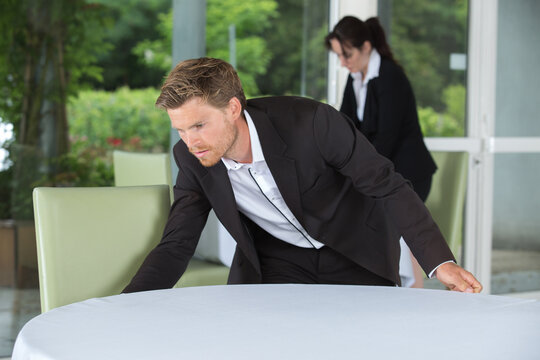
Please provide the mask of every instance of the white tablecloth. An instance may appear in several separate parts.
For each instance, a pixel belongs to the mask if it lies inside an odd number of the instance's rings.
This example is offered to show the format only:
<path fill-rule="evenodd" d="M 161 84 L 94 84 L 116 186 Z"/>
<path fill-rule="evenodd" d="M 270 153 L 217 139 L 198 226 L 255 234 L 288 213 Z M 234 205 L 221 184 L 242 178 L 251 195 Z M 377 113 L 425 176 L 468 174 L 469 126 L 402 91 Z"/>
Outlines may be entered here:
<path fill-rule="evenodd" d="M 505 297 L 456 293 L 445 291 L 382 287 L 314 285 L 237 285 L 231 286 L 197 287 L 155 291 L 92 299 L 52 310 L 29 321 L 17 337 L 12 360 L 46 360 L 148 359 L 415 359 L 540 359 L 540 301 Z"/>

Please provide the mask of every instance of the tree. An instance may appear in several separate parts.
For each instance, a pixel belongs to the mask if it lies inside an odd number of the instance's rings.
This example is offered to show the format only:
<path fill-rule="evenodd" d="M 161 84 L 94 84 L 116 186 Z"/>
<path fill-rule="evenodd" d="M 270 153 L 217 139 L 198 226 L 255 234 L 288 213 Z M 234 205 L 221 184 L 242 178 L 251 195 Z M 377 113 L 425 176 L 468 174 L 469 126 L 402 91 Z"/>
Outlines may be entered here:
<path fill-rule="evenodd" d="M 229 61 L 229 25 L 234 24 L 236 29 L 237 69 L 244 88 L 247 94 L 254 95 L 260 94 L 255 79 L 256 75 L 265 73 L 269 62 L 271 58 L 271 54 L 268 50 L 264 36 L 262 36 L 264 29 L 270 26 L 271 19 L 277 16 L 275 0 L 247 0 L 240 2 L 233 0 L 207 0 L 207 9 L 206 40 L 207 56 L 219 58 Z M 133 50 L 136 55 L 150 67 L 161 70 L 165 74 L 172 66 L 170 54 L 172 53 L 172 9 L 167 14 L 159 16 L 160 22 L 157 27 L 162 36 L 158 39 L 141 41 Z"/>
<path fill-rule="evenodd" d="M 324 38 L 328 32 L 329 5 L 327 0 L 278 0 L 278 9 L 279 15 L 263 33 L 264 38 L 267 39 L 268 47 L 272 53 L 272 58 L 265 73 L 259 74 L 256 79 L 262 93 L 268 95 L 278 95 L 289 94 L 310 96 L 316 99 L 323 100 L 326 96 L 326 81 L 328 53 L 324 45 Z"/>
<path fill-rule="evenodd" d="M 233 0 L 208 0 L 206 33 L 207 39 L 207 56 L 229 60 L 230 56 L 228 44 L 228 26 L 234 24 L 236 29 L 237 69 L 245 92 L 251 96 L 261 94 L 254 78 L 258 75 L 266 73 L 268 65 L 272 55 L 268 48 L 266 39 L 263 35 L 263 31 L 270 26 L 272 19 L 278 15 L 276 0 L 253 0 L 240 2 Z"/>
<path fill-rule="evenodd" d="M 14 159 L 13 182 L 15 187 L 14 196 L 21 196 L 20 201 L 16 200 L 14 205 L 20 206 L 26 217 L 31 213 L 31 186 L 41 172 L 47 174 L 55 172 L 50 160 L 66 154 L 69 148 L 66 106 L 69 97 L 76 93 L 84 79 L 93 78 L 100 79 L 100 69 L 94 65 L 96 60 L 96 52 L 107 48 L 102 41 L 103 18 L 99 12 L 100 6 L 81 0 L 51 0 L 46 2 L 38 0 L 4 0 L 0 15 L 0 26 L 3 35 L 0 39 L 0 76 L 1 82 L 0 116 L 3 121 L 12 123 L 14 127 L 15 142 L 10 145 L 10 157 Z"/>
<path fill-rule="evenodd" d="M 445 87 L 449 85 L 465 83 L 465 73 L 461 71 L 454 71 L 449 68 L 449 54 L 454 53 L 466 53 L 467 25 L 467 0 L 442 0 L 431 2 L 418 2 L 414 0 L 392 1 L 392 19 L 390 40 L 397 59 L 403 66 L 413 86 L 419 106 L 425 107 L 429 106 L 438 111 L 444 110 L 444 102 L 441 95 Z"/>
<path fill-rule="evenodd" d="M 94 81 L 92 86 L 110 91 L 125 86 L 132 88 L 157 87 L 163 78 L 163 71 L 159 68 L 148 66 L 143 60 L 145 55 L 133 51 L 134 47 L 141 41 L 153 41 L 162 39 L 162 32 L 160 28 L 164 16 L 171 8 L 173 0 L 147 0 L 143 1 L 135 0 L 92 0 L 95 2 L 101 4 L 103 9 L 102 13 L 112 19 L 112 24 L 105 35 L 105 41 L 112 45 L 112 51 L 102 52 L 98 58 L 98 64 L 103 70 L 103 81 Z M 170 57 L 171 51 L 166 54 Z"/>

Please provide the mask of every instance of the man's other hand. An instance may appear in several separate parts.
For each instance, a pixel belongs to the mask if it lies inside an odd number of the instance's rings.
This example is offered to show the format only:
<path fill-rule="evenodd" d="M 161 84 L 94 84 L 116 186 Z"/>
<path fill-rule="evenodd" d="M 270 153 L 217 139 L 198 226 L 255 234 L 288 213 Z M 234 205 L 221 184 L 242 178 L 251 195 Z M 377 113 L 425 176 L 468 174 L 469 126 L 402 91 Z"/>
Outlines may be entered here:
<path fill-rule="evenodd" d="M 473 293 L 478 293 L 482 291 L 482 286 L 474 276 L 469 272 L 452 262 L 450 262 L 441 265 L 436 271 L 435 275 L 437 279 L 451 290 L 455 291 Z"/>

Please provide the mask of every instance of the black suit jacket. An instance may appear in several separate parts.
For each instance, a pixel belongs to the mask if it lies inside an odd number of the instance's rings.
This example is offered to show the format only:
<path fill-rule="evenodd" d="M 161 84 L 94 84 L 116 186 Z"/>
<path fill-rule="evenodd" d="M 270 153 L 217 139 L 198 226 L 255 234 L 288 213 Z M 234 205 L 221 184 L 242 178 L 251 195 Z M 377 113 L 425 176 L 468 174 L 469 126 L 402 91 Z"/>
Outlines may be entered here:
<path fill-rule="evenodd" d="M 404 178 L 395 172 L 391 162 L 378 154 L 366 138 L 355 129 L 351 121 L 330 106 L 306 99 L 294 97 L 274 97 L 249 100 L 247 109 L 257 129 L 266 162 L 286 203 L 294 215 L 312 237 L 346 256 L 371 271 L 398 284 L 399 236 L 403 235 L 424 270 L 428 272 L 441 263 L 454 257 L 424 205 Z M 181 141 L 174 146 L 174 156 L 180 171 L 174 189 L 175 198 L 161 242 L 148 256 L 125 292 L 172 287 L 185 269 L 195 249 L 209 212 L 212 207 L 218 218 L 237 242 L 237 247 L 230 272 L 229 283 L 259 283 L 261 279 L 260 265 L 251 229 L 238 211 L 226 168 L 222 162 L 207 168 L 202 166 Z"/>
<path fill-rule="evenodd" d="M 418 119 L 415 99 L 410 83 L 401 69 L 389 59 L 382 59 L 378 77 L 369 81 L 367 90 L 363 121 L 359 121 L 357 114 L 357 103 L 352 84 L 353 80 L 349 74 L 343 97 L 342 105 L 340 110 L 352 119 L 357 127 L 375 147 L 379 153 L 391 160 L 394 164 L 397 171 L 414 184 L 415 182 L 429 179 L 436 170 L 436 166 L 430 154 L 425 145 Z"/>

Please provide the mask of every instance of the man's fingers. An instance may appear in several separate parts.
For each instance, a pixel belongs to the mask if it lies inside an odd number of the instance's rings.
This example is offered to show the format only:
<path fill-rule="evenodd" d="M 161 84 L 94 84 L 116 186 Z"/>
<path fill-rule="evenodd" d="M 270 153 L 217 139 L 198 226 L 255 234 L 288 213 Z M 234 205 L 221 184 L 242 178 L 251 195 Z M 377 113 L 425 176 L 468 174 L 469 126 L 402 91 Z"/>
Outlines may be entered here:
<path fill-rule="evenodd" d="M 454 263 L 447 263 L 440 266 L 437 270 L 436 274 L 437 278 L 451 290 L 456 291 L 470 293 L 478 293 L 482 291 L 482 286 L 471 273 L 465 270 Z"/>
<path fill-rule="evenodd" d="M 458 280 L 451 289 L 452 291 L 456 291 L 469 293 L 473 293 L 473 287 L 470 286 L 467 282 L 462 280 Z"/>
<path fill-rule="evenodd" d="M 482 286 L 474 276 L 469 272 L 463 269 L 463 276 L 462 274 L 463 279 L 467 282 L 471 290 L 471 292 L 477 293 L 481 292 L 483 287 Z"/>
<path fill-rule="evenodd" d="M 474 280 L 471 284 L 474 293 L 479 293 L 481 292 L 483 288 L 481 284 L 474 278 L 472 279 Z"/>

